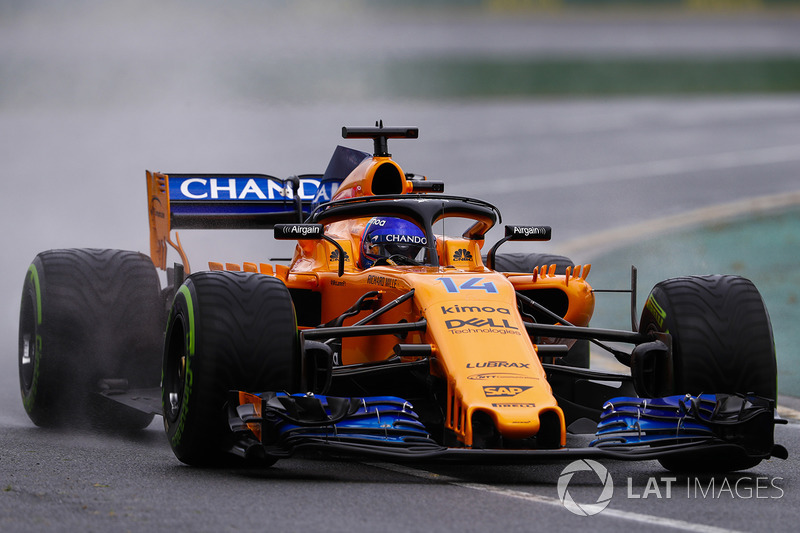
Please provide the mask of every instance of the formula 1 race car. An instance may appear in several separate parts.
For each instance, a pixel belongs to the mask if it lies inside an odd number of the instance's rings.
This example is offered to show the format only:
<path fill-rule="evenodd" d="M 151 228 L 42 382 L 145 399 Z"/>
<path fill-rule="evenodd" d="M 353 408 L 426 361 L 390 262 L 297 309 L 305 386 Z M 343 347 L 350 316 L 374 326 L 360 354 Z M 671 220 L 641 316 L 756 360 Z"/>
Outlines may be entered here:
<path fill-rule="evenodd" d="M 325 172 L 282 179 L 256 174 L 147 174 L 151 256 L 129 251 L 86 249 L 49 250 L 36 256 L 24 280 L 19 331 L 19 371 L 23 405 L 35 425 L 93 427 L 130 431 L 144 428 L 160 413 L 176 458 L 192 466 L 236 462 L 267 464 L 305 450 L 416 461 L 428 459 L 522 463 L 581 458 L 657 460 L 669 470 L 721 472 L 749 468 L 770 457 L 787 458 L 787 449 L 775 444 L 776 359 L 770 320 L 761 296 L 749 279 L 727 275 L 681 277 L 657 283 L 637 321 L 635 269 L 631 277 L 632 330 L 589 328 L 597 292 L 586 282 L 591 265 L 575 265 L 566 257 L 547 254 L 498 254 L 504 241 L 549 241 L 549 226 L 507 225 L 501 241 L 486 249 L 485 234 L 502 219 L 497 208 L 485 201 L 443 194 L 443 183 L 404 172 L 388 153 L 388 139 L 418 138 L 417 128 L 384 128 L 382 123 L 373 128 L 343 128 L 344 138 L 372 139 L 374 154 L 338 146 Z M 276 239 L 298 240 L 291 264 L 209 263 L 209 270 L 190 273 L 188 258 L 173 230 L 192 228 L 271 228 Z M 608 351 L 631 370 L 623 375 L 589 368 L 589 343 Z M 182 260 L 167 269 L 167 248 L 175 248 Z"/>

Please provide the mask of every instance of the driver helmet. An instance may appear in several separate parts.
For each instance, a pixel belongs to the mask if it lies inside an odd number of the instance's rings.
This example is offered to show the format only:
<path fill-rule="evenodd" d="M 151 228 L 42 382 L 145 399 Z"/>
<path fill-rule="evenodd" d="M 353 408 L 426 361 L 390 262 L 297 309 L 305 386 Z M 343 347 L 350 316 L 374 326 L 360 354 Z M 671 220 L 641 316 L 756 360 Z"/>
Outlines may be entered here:
<path fill-rule="evenodd" d="M 428 242 L 423 231 L 415 224 L 403 219 L 391 217 L 373 217 L 366 226 L 362 237 L 360 259 L 362 268 L 366 269 L 374 265 L 377 260 L 395 255 L 400 255 L 414 260 Z"/>

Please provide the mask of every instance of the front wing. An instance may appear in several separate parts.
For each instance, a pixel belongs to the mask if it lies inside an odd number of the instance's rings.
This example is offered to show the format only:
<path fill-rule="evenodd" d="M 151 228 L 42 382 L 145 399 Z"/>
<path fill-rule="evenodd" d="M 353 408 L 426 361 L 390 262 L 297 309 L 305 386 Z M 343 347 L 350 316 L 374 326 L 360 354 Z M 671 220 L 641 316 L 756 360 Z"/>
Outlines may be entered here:
<path fill-rule="evenodd" d="M 726 395 L 676 396 L 656 399 L 616 398 L 606 403 L 595 439 L 587 444 L 557 449 L 480 449 L 445 447 L 433 440 L 408 401 L 394 397 L 341 398 L 307 394 L 262 393 L 258 395 L 232 390 L 228 406 L 230 428 L 236 437 L 236 443 L 230 451 L 243 457 L 260 456 L 287 457 L 299 451 L 314 450 L 335 454 L 411 461 L 446 460 L 482 463 L 531 463 L 581 459 L 648 460 L 669 458 L 696 459 L 724 456 L 734 462 L 750 459 L 788 458 L 787 449 L 773 443 L 774 402 L 763 398 Z"/>

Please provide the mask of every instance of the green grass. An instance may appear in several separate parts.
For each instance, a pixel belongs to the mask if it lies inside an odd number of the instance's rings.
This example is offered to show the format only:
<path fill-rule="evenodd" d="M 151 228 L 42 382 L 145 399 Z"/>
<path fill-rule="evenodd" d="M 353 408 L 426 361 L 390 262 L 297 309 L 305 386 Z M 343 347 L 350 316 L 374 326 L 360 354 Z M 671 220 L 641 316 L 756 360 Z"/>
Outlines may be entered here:
<path fill-rule="evenodd" d="M 450 98 L 454 97 L 479 98 L 545 96 L 633 95 L 779 93 L 800 92 L 800 57 L 779 58 L 703 59 L 598 58 L 555 59 L 521 58 L 492 59 L 488 58 L 431 59 L 396 62 L 387 69 L 385 90 L 398 97 L 425 98 Z"/>

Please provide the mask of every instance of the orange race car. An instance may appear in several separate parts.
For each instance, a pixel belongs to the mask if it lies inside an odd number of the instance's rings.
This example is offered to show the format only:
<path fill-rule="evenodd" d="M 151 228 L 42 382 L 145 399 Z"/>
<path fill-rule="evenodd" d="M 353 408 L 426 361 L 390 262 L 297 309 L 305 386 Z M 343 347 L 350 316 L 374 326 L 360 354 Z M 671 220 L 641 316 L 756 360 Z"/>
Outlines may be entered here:
<path fill-rule="evenodd" d="M 431 459 L 518 462 L 579 458 L 658 459 L 667 469 L 724 471 L 748 468 L 771 456 L 786 458 L 786 450 L 773 442 L 776 390 L 775 353 L 768 313 L 753 283 L 737 276 L 692 276 L 661 281 L 650 293 L 638 324 L 628 331 L 590 328 L 596 292 L 587 282 L 590 265 L 576 265 L 561 255 L 496 253 L 503 241 L 549 241 L 552 230 L 548 226 L 506 225 L 504 238 L 487 249 L 484 236 L 501 219 L 498 209 L 482 200 L 443 195 L 443 183 L 406 173 L 388 154 L 388 139 L 418 137 L 417 128 L 385 128 L 380 123 L 373 128 L 343 128 L 343 137 L 372 139 L 374 154 L 339 146 L 324 173 L 281 179 L 263 175 L 147 173 L 151 253 L 87 249 L 50 250 L 37 255 L 27 273 L 22 296 L 19 343 L 20 384 L 24 407 L 36 425 L 87 425 L 129 430 L 147 427 L 154 414 L 163 415 L 167 436 L 177 459 L 192 465 L 216 464 L 235 458 L 266 464 L 306 449 L 414 460 Z M 273 228 L 275 238 L 298 240 L 291 264 L 209 263 L 210 270 L 190 274 L 187 256 L 172 230 L 189 228 Z M 589 342 L 609 351 L 632 371 L 623 375 L 589 369 Z M 167 269 L 167 249 L 172 245 L 182 261 Z M 161 289 L 157 268 L 167 271 L 167 286 Z M 635 308 L 635 269 L 630 293 Z"/>

